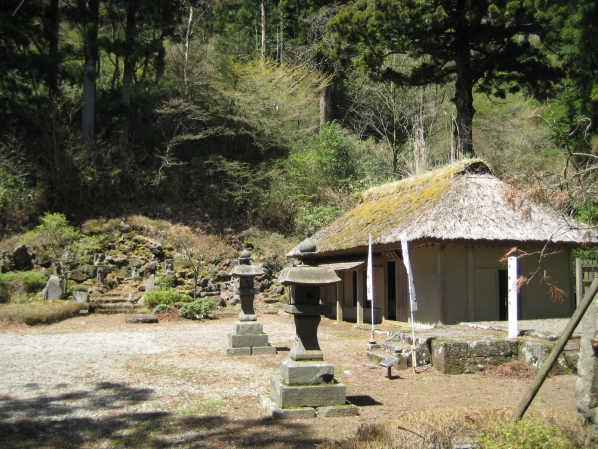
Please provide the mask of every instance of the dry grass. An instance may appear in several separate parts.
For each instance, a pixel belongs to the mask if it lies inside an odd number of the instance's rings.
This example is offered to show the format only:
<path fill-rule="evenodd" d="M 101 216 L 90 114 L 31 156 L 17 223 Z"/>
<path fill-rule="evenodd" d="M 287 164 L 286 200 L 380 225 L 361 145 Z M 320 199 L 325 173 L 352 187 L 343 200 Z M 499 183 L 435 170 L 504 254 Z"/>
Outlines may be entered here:
<path fill-rule="evenodd" d="M 496 378 L 506 378 L 517 379 L 534 378 L 538 372 L 526 363 L 522 361 L 513 361 L 496 366 L 487 366 L 482 373 L 482 376 Z"/>
<path fill-rule="evenodd" d="M 10 323 L 23 323 L 29 325 L 49 324 L 64 320 L 72 317 L 78 315 L 79 310 L 86 309 L 90 306 L 86 303 L 77 303 L 72 301 L 54 300 L 43 300 L 39 301 L 34 301 L 18 304 L 12 304 L 0 305 L 0 321 Z"/>
<path fill-rule="evenodd" d="M 431 409 L 416 413 L 399 415 L 396 421 L 382 425 L 365 424 L 358 428 L 355 438 L 337 442 L 327 442 L 317 445 L 318 449 L 389 449 L 393 448 L 410 449 L 452 449 L 455 444 L 475 443 L 481 436 L 495 433 L 501 429 L 511 427 L 508 420 L 513 412 L 512 406 L 502 408 L 464 409 Z M 591 426 L 586 425 L 580 420 L 551 409 L 543 408 L 531 408 L 524 419 L 536 425 L 540 423 L 555 429 L 553 437 L 567 442 L 568 448 L 572 449 L 576 448 L 595 447 L 596 441 L 592 441 Z M 514 445 L 511 449 L 521 449 L 521 445 Z M 479 449 L 484 447 L 477 445 Z"/>

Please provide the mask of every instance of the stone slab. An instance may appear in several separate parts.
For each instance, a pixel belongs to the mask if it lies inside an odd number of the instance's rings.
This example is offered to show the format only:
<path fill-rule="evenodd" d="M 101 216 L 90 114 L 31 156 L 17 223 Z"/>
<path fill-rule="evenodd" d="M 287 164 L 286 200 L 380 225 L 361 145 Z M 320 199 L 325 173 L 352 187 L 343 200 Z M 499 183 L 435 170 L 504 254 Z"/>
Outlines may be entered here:
<path fill-rule="evenodd" d="M 60 278 L 54 275 L 49 278 L 45 287 L 43 290 L 43 299 L 61 299 L 63 296 L 63 291 Z"/>
<path fill-rule="evenodd" d="M 287 409 L 279 408 L 273 400 L 269 396 L 262 395 L 261 398 L 263 408 L 267 411 L 271 418 L 276 419 L 310 419 L 316 417 L 316 410 L 312 407 L 306 407 Z"/>
<path fill-rule="evenodd" d="M 246 347 L 261 346 L 268 346 L 268 334 L 254 335 L 242 335 L 228 334 L 229 343 L 229 347 L 234 348 Z"/>
<path fill-rule="evenodd" d="M 157 323 L 159 322 L 158 318 L 154 315 L 148 314 L 134 314 L 136 315 L 131 315 L 126 317 L 126 322 L 129 323 Z"/>
<path fill-rule="evenodd" d="M 262 347 L 252 347 L 251 350 L 252 355 L 274 355 L 278 352 L 277 351 L 275 346 L 266 346 Z"/>
<path fill-rule="evenodd" d="M 248 356 L 252 355 L 252 351 L 250 347 L 245 347 L 241 348 L 226 348 L 225 353 L 226 356 Z"/>
<path fill-rule="evenodd" d="M 350 404 L 345 404 L 347 405 L 318 407 L 316 410 L 317 415 L 324 418 L 333 417 L 340 417 L 359 416 L 359 410 L 357 406 Z"/>
<path fill-rule="evenodd" d="M 328 362 L 322 361 L 296 361 L 289 359 L 284 359 L 280 365 L 280 373 L 282 381 L 285 385 L 311 385 L 316 384 L 329 383 L 334 380 L 334 366 Z"/>
<path fill-rule="evenodd" d="M 346 403 L 346 386 L 342 384 L 332 384 L 293 386 L 289 386 L 283 385 L 277 376 L 273 376 L 271 380 L 271 397 L 280 408 L 313 407 L 341 405 Z"/>
<path fill-rule="evenodd" d="M 233 323 L 233 334 L 240 335 L 245 335 L 264 334 L 263 329 L 263 324 L 255 322 L 244 322 L 238 321 Z"/>

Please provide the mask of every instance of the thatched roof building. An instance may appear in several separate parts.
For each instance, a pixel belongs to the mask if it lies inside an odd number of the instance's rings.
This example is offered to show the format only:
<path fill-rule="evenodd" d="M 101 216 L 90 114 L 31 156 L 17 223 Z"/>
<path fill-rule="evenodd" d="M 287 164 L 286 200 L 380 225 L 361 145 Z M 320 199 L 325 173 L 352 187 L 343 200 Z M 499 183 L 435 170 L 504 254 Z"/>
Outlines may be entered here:
<path fill-rule="evenodd" d="M 575 306 L 572 247 L 598 245 L 598 230 L 532 201 L 516 189 L 495 177 L 487 164 L 480 160 L 465 160 L 421 175 L 370 189 L 363 193 L 357 206 L 310 237 L 317 246 L 316 259 L 334 268 L 343 281 L 335 292 L 330 291 L 328 301 L 336 304 L 336 316 L 362 321 L 368 317 L 362 310 L 369 307 L 364 298 L 364 268 L 369 235 L 373 236 L 375 260 L 374 276 L 376 280 L 375 319 L 407 319 L 405 271 L 401 259 L 401 233 L 406 232 L 410 247 L 414 277 L 420 308 L 417 321 L 431 323 L 502 319 L 505 313 L 504 296 L 507 289 L 506 267 L 501 259 L 510 248 L 516 247 L 529 255 L 520 260 L 520 275 L 546 271 L 557 286 L 570 293 L 568 300 L 560 304 L 546 304 L 546 288 L 530 284 L 521 292 L 521 318 L 527 319 L 569 316 Z M 298 256 L 298 247 L 288 252 L 287 257 Z M 549 249 L 541 259 L 538 255 L 545 247 Z"/>
<path fill-rule="evenodd" d="M 373 188 L 362 193 L 359 205 L 316 233 L 312 238 L 318 248 L 319 254 L 367 246 L 370 233 L 375 244 L 400 244 L 400 235 L 406 231 L 409 241 L 421 240 L 458 241 L 472 240 L 477 241 L 549 242 L 579 246 L 583 244 L 598 244 L 598 230 L 526 199 L 524 195 L 494 176 L 490 168 L 482 160 L 465 160 L 413 177 Z M 287 255 L 291 257 L 299 254 L 296 248 Z"/>

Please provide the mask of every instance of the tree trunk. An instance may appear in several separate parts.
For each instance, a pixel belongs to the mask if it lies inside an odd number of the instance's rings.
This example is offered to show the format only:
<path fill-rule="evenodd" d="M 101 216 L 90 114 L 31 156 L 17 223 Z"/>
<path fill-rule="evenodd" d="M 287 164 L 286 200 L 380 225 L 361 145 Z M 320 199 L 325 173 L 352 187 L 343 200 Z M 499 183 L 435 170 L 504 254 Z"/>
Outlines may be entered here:
<path fill-rule="evenodd" d="M 89 0 L 86 24 L 85 47 L 85 65 L 83 91 L 82 126 L 82 131 L 83 135 L 88 142 L 93 142 L 95 135 L 94 123 L 95 115 L 96 70 L 98 58 L 98 50 L 97 46 L 98 34 L 99 6 L 99 0 Z"/>
<path fill-rule="evenodd" d="M 330 118 L 331 102 L 331 90 L 330 86 L 325 86 L 320 92 L 320 129 L 328 122 Z"/>
<path fill-rule="evenodd" d="M 266 4 L 266 0 L 261 0 L 261 43 L 261 60 L 265 62 L 266 56 L 266 25 L 267 17 Z"/>
<path fill-rule="evenodd" d="M 189 5 L 189 13 L 187 27 L 184 39 L 184 50 L 183 73 L 183 83 L 186 84 L 187 82 L 187 68 L 188 64 L 189 48 L 191 35 L 193 14 L 193 6 Z"/>
<path fill-rule="evenodd" d="M 126 51 L 124 57 L 123 86 L 122 91 L 122 102 L 125 108 L 125 115 L 121 129 L 120 142 L 121 148 L 126 148 L 128 141 L 130 114 L 131 95 L 133 74 L 136 64 L 136 60 L 134 57 L 134 51 L 136 32 L 136 21 L 137 3 L 133 1 L 127 4 L 126 31 L 125 29 L 126 43 Z"/>
<path fill-rule="evenodd" d="M 49 27 L 49 65 L 47 75 L 47 83 L 51 94 L 57 94 L 58 90 L 59 55 L 58 54 L 59 28 L 59 0 L 51 0 L 50 5 L 50 11 L 49 18 L 50 22 Z"/>
<path fill-rule="evenodd" d="M 470 58 L 470 51 L 468 45 L 462 45 L 456 44 L 459 49 L 459 53 L 456 59 L 456 67 L 457 77 L 455 85 L 455 97 L 452 101 L 455 103 L 457 112 L 456 125 L 453 136 L 453 149 L 452 160 L 459 160 L 466 156 L 475 157 L 472 141 L 472 123 L 475 112 L 473 105 L 473 76 Z"/>

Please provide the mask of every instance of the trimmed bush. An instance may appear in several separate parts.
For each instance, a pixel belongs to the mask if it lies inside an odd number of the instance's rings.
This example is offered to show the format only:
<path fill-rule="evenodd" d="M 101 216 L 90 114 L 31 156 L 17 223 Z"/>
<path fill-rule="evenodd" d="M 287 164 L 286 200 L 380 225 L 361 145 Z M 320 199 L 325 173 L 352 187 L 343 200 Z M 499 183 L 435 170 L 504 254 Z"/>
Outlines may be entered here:
<path fill-rule="evenodd" d="M 153 313 L 154 314 L 160 314 L 164 312 L 169 306 L 165 304 L 159 304 L 154 308 Z"/>
<path fill-rule="evenodd" d="M 146 293 L 144 297 L 144 303 L 148 308 L 153 308 L 160 304 L 170 305 L 174 304 L 178 302 L 182 302 L 187 303 L 192 301 L 192 298 L 188 295 L 169 290 L 153 290 Z"/>
<path fill-rule="evenodd" d="M 200 316 L 208 316 L 208 314 L 216 309 L 216 304 L 212 300 L 208 299 L 198 299 L 190 303 L 184 305 L 180 308 L 179 313 L 181 317 L 189 319 L 196 319 Z"/>
<path fill-rule="evenodd" d="M 30 293 L 34 293 L 43 289 L 47 282 L 48 277 L 43 273 L 32 271 L 23 271 L 21 272 L 12 272 L 0 274 L 0 284 L 13 284 L 17 286 L 22 286 L 24 290 Z"/>

